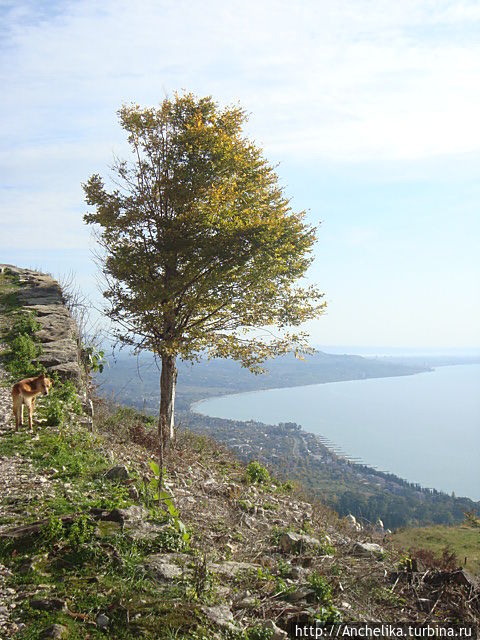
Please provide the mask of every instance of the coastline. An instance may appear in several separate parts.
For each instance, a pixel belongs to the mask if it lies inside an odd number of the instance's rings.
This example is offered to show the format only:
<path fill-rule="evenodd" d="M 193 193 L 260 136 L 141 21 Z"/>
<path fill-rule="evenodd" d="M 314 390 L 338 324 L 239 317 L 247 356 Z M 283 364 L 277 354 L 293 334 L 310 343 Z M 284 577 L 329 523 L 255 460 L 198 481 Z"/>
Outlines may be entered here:
<path fill-rule="evenodd" d="M 385 437 L 386 433 L 383 428 L 378 432 L 381 437 L 378 441 L 375 439 L 376 450 L 375 450 L 376 459 L 366 460 L 365 453 L 365 442 L 363 442 L 363 449 L 354 449 L 356 440 L 360 436 L 356 435 L 352 439 L 350 433 L 350 440 L 346 442 L 344 437 L 343 442 L 336 440 L 331 428 L 323 432 L 319 423 L 318 429 L 313 428 L 310 421 L 310 425 L 306 424 L 305 419 L 302 419 L 302 408 L 307 403 L 301 404 L 304 398 L 311 399 L 307 396 L 297 395 L 293 397 L 290 405 L 295 407 L 300 406 L 300 411 L 289 411 L 290 407 L 288 405 L 285 411 L 282 410 L 281 399 L 276 403 L 276 397 L 270 398 L 272 405 L 276 411 L 275 417 L 266 417 L 264 406 L 262 412 L 262 403 L 260 403 L 260 409 L 252 413 L 250 418 L 245 418 L 245 409 L 243 409 L 243 414 L 233 412 L 228 415 L 224 412 L 220 412 L 216 415 L 202 409 L 206 403 L 218 399 L 226 400 L 232 398 L 237 399 L 237 406 L 239 398 L 246 399 L 252 397 L 252 394 L 259 394 L 260 391 L 280 391 L 299 390 L 306 391 L 314 387 L 325 386 L 326 382 L 307 385 L 298 385 L 287 387 L 281 387 L 229 394 L 222 394 L 215 397 L 204 398 L 191 404 L 189 411 L 191 416 L 201 416 L 208 421 L 223 420 L 227 423 L 233 423 L 238 426 L 241 423 L 254 423 L 271 428 L 275 428 L 282 420 L 286 421 L 290 424 L 302 425 L 299 429 L 305 434 L 309 434 L 317 438 L 321 445 L 333 455 L 348 462 L 376 472 L 396 477 L 407 482 L 424 487 L 436 487 L 438 491 L 448 494 L 454 492 L 457 494 L 474 496 L 475 479 L 473 475 L 466 476 L 463 472 L 456 476 L 454 468 L 452 477 L 446 482 L 438 481 L 438 463 L 436 470 L 433 466 L 429 469 L 428 455 L 423 464 L 422 447 L 426 447 L 425 437 L 420 433 L 424 431 L 428 434 L 428 429 L 422 429 L 416 428 L 409 430 L 417 433 L 417 437 L 424 437 L 423 442 L 420 442 L 416 451 L 420 466 L 412 466 L 415 462 L 415 455 L 412 461 L 406 460 L 404 453 L 401 449 L 399 450 L 400 462 L 395 471 L 384 471 L 377 461 L 384 459 L 378 455 L 379 446 L 385 446 Z M 406 374 L 399 376 L 380 376 L 369 378 L 365 378 L 337 381 L 338 382 L 357 382 L 369 380 L 382 380 L 409 376 L 415 374 Z M 452 369 L 463 368 L 467 363 L 442 365 L 441 369 L 443 370 L 447 367 Z M 370 431 L 365 432 L 364 440 L 368 442 L 368 438 L 372 435 L 372 429 L 369 424 Z M 471 413 L 469 414 L 469 420 L 466 424 L 466 428 L 471 432 Z M 387 469 L 395 468 L 396 465 L 385 465 L 383 469 Z M 433 370 L 424 371 L 421 373 L 434 372 L 441 368 L 439 367 Z M 327 412 L 323 417 L 323 421 L 328 420 L 328 406 Z M 393 456 L 391 450 L 386 458 L 388 464 L 388 458 Z M 372 397 L 372 390 L 370 390 L 367 399 Z M 251 406 L 251 402 L 246 401 L 247 406 Z M 473 469 L 467 473 L 475 474 Z M 426 383 L 431 388 L 433 383 Z M 359 420 L 369 419 L 364 416 Z M 445 453 L 441 448 L 440 455 Z M 470 497 L 474 501 L 479 498 Z M 352 432 L 359 430 L 352 428 Z M 315 416 L 315 408 L 313 411 L 313 416 Z M 393 459 L 390 459 L 390 463 L 393 463 Z M 420 411 L 423 406 L 419 406 Z M 407 442 L 409 436 L 407 432 Z M 409 469 L 412 473 L 407 473 Z M 417 473 L 419 469 L 422 473 Z M 370 451 L 369 446 L 366 450 Z M 425 388 L 425 382 L 422 387 Z M 466 462 L 467 467 L 470 464 Z M 337 429 L 334 433 L 338 433 Z"/>

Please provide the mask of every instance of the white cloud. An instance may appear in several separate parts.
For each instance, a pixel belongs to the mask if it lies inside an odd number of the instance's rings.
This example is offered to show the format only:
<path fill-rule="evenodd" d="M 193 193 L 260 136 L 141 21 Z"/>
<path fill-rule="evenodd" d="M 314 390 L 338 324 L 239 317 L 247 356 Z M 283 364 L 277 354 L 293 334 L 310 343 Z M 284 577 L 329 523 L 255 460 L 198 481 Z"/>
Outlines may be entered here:
<path fill-rule="evenodd" d="M 108 0 L 102 4 L 89 0 L 64 5 L 62 12 L 35 19 L 35 6 L 11 13 L 10 32 L 4 47 L 2 85 L 8 88 L 1 110 L 3 131 L 11 142 L 34 138 L 42 148 L 45 138 L 77 138 L 88 148 L 92 140 L 120 138 L 113 116 L 122 100 L 155 103 L 168 91 L 184 87 L 202 93 L 211 93 L 223 101 L 239 100 L 253 114 L 250 131 L 279 157 L 288 154 L 310 158 L 359 159 L 376 157 L 410 159 L 480 150 L 480 130 L 476 124 L 480 105 L 480 44 L 469 26 L 478 13 L 478 4 L 431 1 L 390 1 L 290 2 L 271 0 L 222 3 L 218 0 L 172 2 L 144 1 L 136 4 Z M 463 25 L 464 37 L 457 36 Z"/>

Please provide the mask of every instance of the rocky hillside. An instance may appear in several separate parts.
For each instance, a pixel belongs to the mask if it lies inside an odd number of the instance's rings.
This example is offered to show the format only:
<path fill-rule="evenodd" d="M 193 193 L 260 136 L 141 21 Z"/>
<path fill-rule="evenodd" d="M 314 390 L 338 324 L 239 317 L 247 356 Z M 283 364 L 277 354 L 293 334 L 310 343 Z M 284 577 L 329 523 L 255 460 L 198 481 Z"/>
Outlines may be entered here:
<path fill-rule="evenodd" d="M 480 620 L 480 602 L 477 584 L 446 555 L 428 568 L 422 559 L 399 553 L 381 532 L 359 528 L 352 518 L 342 520 L 319 502 L 312 502 L 289 482 L 275 480 L 260 463 L 242 464 L 231 452 L 206 437 L 182 429 L 166 454 L 163 475 L 157 466 L 158 454 L 154 420 L 133 410 L 96 400 L 94 430 L 69 379 L 71 366 L 59 371 L 61 364 L 79 365 L 75 360 L 56 362 L 48 345 L 69 339 L 73 326 L 59 299 L 40 295 L 41 288 L 59 289 L 40 275 L 5 269 L 0 276 L 0 318 L 3 337 L 0 397 L 0 581 L 0 638 L 38 639 L 45 638 L 95 639 L 168 638 L 251 640 L 294 637 L 295 625 L 369 621 L 469 624 Z M 39 399 L 35 433 L 13 431 L 9 387 L 23 366 L 28 374 L 44 365 L 57 372 L 54 390 L 47 398 Z M 49 337 L 41 307 L 55 306 L 70 328 Z M 35 323 L 29 314 L 36 309 Z"/>

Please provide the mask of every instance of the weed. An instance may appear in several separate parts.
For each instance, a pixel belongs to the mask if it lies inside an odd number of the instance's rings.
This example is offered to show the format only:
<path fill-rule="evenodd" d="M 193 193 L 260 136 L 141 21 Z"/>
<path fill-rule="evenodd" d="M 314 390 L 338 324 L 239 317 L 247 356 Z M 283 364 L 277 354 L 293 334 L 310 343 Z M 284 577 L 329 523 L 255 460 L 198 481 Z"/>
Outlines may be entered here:
<path fill-rule="evenodd" d="M 259 625 L 255 625 L 246 631 L 246 636 L 247 640 L 271 640 L 274 635 L 274 630 L 270 628 Z"/>
<path fill-rule="evenodd" d="M 331 588 L 324 576 L 323 576 L 317 572 L 313 572 L 308 576 L 307 580 L 314 593 L 316 598 L 318 602 L 325 603 L 329 603 L 332 599 L 332 593 Z"/>
<path fill-rule="evenodd" d="M 325 626 L 332 625 L 340 623 L 342 620 L 341 612 L 331 603 L 320 607 L 319 611 L 316 613 L 315 618 L 320 626 Z"/>
<path fill-rule="evenodd" d="M 251 461 L 248 465 L 246 471 L 246 476 L 249 483 L 267 484 L 270 480 L 270 475 L 267 469 L 257 461 Z"/>

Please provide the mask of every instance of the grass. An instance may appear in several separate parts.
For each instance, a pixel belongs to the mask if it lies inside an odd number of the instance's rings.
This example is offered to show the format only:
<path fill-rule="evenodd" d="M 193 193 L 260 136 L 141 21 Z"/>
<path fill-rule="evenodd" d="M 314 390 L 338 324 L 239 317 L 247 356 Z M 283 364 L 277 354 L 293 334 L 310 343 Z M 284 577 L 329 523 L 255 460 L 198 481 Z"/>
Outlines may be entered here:
<path fill-rule="evenodd" d="M 23 519 L 24 523 L 48 517 L 48 522 L 37 537 L 26 546 L 6 541 L 0 541 L 0 561 L 8 565 L 14 574 L 9 583 L 38 598 L 54 598 L 66 601 L 69 612 L 44 612 L 23 604 L 21 617 L 28 630 L 18 635 L 20 639 L 37 640 L 43 629 L 53 623 L 65 625 L 69 630 L 69 638 L 80 640 L 105 636 L 93 626 L 96 615 L 103 611 L 110 619 L 110 634 L 119 640 L 137 637 L 152 639 L 170 638 L 170 629 L 177 629 L 180 637 L 211 637 L 193 598 L 189 597 L 191 584 L 179 584 L 177 590 L 167 595 L 145 572 L 142 565 L 147 554 L 169 551 L 177 534 L 172 527 L 154 540 L 135 541 L 127 533 L 113 529 L 110 534 L 97 535 L 96 524 L 88 515 L 93 506 L 107 509 L 127 507 L 131 504 L 126 486 L 106 480 L 103 473 L 110 465 L 100 451 L 101 440 L 81 428 L 54 431 L 50 428 L 41 428 L 35 440 L 26 432 L 6 434 L 0 441 L 0 455 L 10 455 L 21 452 L 38 470 L 57 469 L 52 477 L 69 482 L 69 491 L 65 492 L 65 483 L 57 483 L 55 497 L 45 497 L 27 504 Z M 79 514 L 73 524 L 63 524 L 60 516 L 73 513 Z M 180 538 L 174 546 L 184 552 L 183 542 Z M 26 574 L 19 569 L 29 564 L 33 568 Z M 83 618 L 73 618 L 71 612 L 81 614 Z"/>
<path fill-rule="evenodd" d="M 398 547 L 402 548 L 407 552 L 412 549 L 426 549 L 433 552 L 439 558 L 446 547 L 453 551 L 459 560 L 459 564 L 475 575 L 480 575 L 480 528 L 463 524 L 452 526 L 445 526 L 441 525 L 417 528 L 400 529 L 392 535 L 392 541 Z"/>

